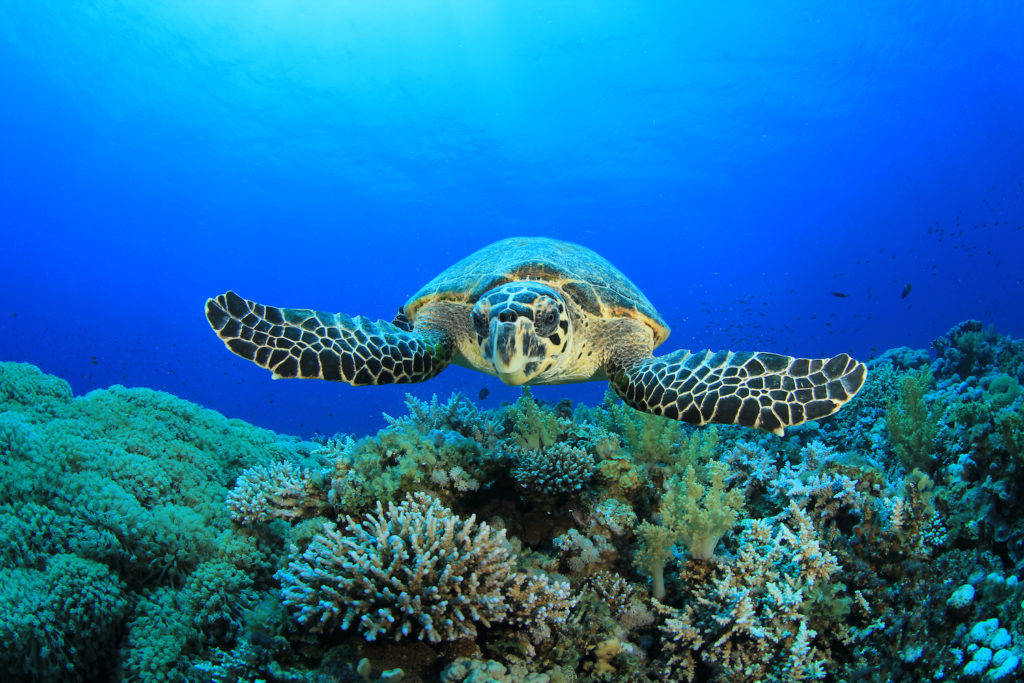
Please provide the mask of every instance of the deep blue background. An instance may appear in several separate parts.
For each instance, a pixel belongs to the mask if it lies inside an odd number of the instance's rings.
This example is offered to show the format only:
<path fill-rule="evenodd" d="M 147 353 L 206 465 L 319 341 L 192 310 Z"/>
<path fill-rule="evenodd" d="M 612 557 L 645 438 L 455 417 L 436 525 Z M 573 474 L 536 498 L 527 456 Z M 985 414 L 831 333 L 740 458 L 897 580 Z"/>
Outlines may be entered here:
<path fill-rule="evenodd" d="M 958 321 L 972 316 L 1021 336 L 1024 326 L 1024 2 L 799 3 L 397 2 L 118 0 L 73 3 L 36 1 L 0 5 L 0 216 L 4 259 L 0 275 L 0 359 L 28 361 L 70 380 L 77 393 L 115 383 L 162 388 L 227 413 L 287 432 L 366 432 L 382 425 L 381 412 L 400 413 L 403 393 L 492 390 L 483 406 L 517 395 L 493 379 L 454 367 L 428 385 L 370 388 L 315 382 L 271 382 L 268 373 L 229 354 L 203 320 L 203 300 L 230 288 L 264 303 L 389 318 L 408 295 L 452 261 L 493 240 L 512 235 L 548 235 L 581 242 L 606 255 L 645 291 L 675 331 L 665 347 L 756 349 L 815 355 L 849 350 L 863 356 L 898 344 L 923 347 Z M 603 385 L 544 389 L 541 396 L 599 398 Z"/>

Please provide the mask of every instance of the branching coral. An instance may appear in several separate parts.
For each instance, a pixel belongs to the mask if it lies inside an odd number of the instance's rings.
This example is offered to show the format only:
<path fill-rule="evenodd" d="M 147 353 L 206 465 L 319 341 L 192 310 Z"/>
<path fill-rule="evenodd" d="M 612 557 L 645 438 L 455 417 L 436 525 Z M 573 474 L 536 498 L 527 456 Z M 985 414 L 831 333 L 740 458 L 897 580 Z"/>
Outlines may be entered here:
<path fill-rule="evenodd" d="M 316 631 L 355 627 L 371 641 L 382 635 L 399 640 L 407 636 L 437 642 L 477 636 L 477 626 L 526 619 L 538 619 L 537 625 L 564 620 L 572 601 L 565 586 L 538 574 L 527 578 L 514 570 L 514 557 L 503 530 L 498 531 L 472 517 L 462 520 L 430 496 L 421 493 L 407 496 L 401 504 L 389 503 L 386 510 L 378 503 L 376 515 L 368 515 L 361 521 L 349 518 L 344 534 L 329 522 L 303 553 L 278 574 L 285 602 L 297 613 L 299 622 Z"/>
<path fill-rule="evenodd" d="M 741 483 L 747 497 L 765 491 L 778 475 L 777 456 L 769 453 L 765 448 L 753 444 L 740 442 L 726 454 L 725 461 L 733 471 L 726 483 L 732 484 Z"/>
<path fill-rule="evenodd" d="M 683 608 L 661 608 L 667 618 L 661 629 L 668 655 L 664 672 L 668 676 L 689 681 L 694 680 L 699 662 L 712 671 L 716 681 L 797 681 L 824 677 L 829 653 L 821 648 L 817 633 L 806 612 L 808 595 L 812 588 L 826 584 L 841 570 L 836 558 L 822 547 L 807 514 L 794 504 L 788 511 L 788 525 L 761 520 L 746 521 L 738 540 L 739 550 L 736 558 L 713 565 L 692 567 L 694 577 L 685 581 L 686 591 Z"/>
<path fill-rule="evenodd" d="M 567 442 L 558 442 L 543 450 L 523 451 L 513 457 L 512 476 L 522 489 L 536 494 L 547 495 L 556 495 L 580 490 L 592 477 L 595 467 L 595 460 L 593 455 L 581 447 L 572 446 Z"/>
<path fill-rule="evenodd" d="M 260 465 L 244 470 L 227 496 L 226 502 L 233 520 L 242 524 L 250 525 L 276 518 L 290 520 L 314 517 L 322 511 L 326 503 L 326 494 L 320 491 L 315 484 L 312 472 L 288 462 L 279 462 L 266 466 Z"/>
<path fill-rule="evenodd" d="M 324 455 L 333 459 L 334 467 L 328 499 L 335 507 L 347 512 L 368 509 L 377 500 L 394 500 L 404 491 L 427 488 L 440 495 L 479 488 L 481 480 L 488 480 L 487 470 L 495 465 L 499 427 L 496 421 L 464 407 L 467 403 L 459 397 L 442 404 L 436 401 L 426 404 L 409 397 L 406 404 L 423 417 L 423 422 L 410 416 L 389 420 L 389 425 L 374 436 L 356 440 L 347 437 L 330 441 Z"/>
<path fill-rule="evenodd" d="M 566 557 L 569 568 L 575 573 L 586 573 L 611 563 L 615 556 L 615 548 L 605 536 L 597 534 L 590 536 L 584 535 L 576 529 L 570 529 L 566 533 L 555 538 L 552 544 Z"/>
<path fill-rule="evenodd" d="M 444 431 L 453 432 L 476 441 L 486 448 L 493 448 L 502 436 L 504 429 L 502 422 L 498 417 L 480 412 L 473 403 L 460 393 L 455 392 L 443 403 L 434 394 L 429 403 L 421 400 L 410 394 L 406 395 L 405 404 L 409 415 L 396 419 L 384 415 L 391 425 L 402 423 L 413 423 L 421 432 Z"/>
<path fill-rule="evenodd" d="M 819 441 L 813 441 L 800 451 L 800 462 L 796 464 L 786 463 L 769 485 L 769 491 L 782 501 L 793 501 L 811 513 L 818 522 L 832 522 L 841 514 L 858 509 L 864 502 L 861 481 L 838 469 L 837 465 L 841 459 L 833 450 Z M 855 468 L 847 467 L 848 471 L 853 472 Z"/>
<path fill-rule="evenodd" d="M 513 408 L 484 412 L 463 396 L 425 401 L 408 396 L 406 413 L 369 438 L 335 437 L 322 448 L 260 430 L 156 392 L 118 387 L 74 399 L 67 385 L 28 366 L 0 365 L 0 597 L 7 669 L 17 678 L 171 680 L 297 680 L 351 671 L 356 647 L 380 669 L 401 663 L 407 679 L 434 676 L 456 657 L 471 652 L 478 664 L 448 668 L 453 675 L 521 680 L 545 670 L 595 680 L 785 681 L 819 677 L 826 667 L 836 680 L 1016 675 L 1006 663 L 1021 630 L 1019 581 L 1008 575 L 997 592 L 990 577 L 1021 567 L 1024 343 L 966 324 L 938 345 L 939 359 L 904 349 L 882 355 L 858 397 L 827 423 L 799 427 L 782 440 L 731 429 L 694 429 L 632 411 L 613 400 L 605 408 L 538 403 L 526 392 Z M 635 564 L 652 578 L 663 622 L 652 628 L 654 603 L 622 559 L 635 548 Z M 991 640 L 965 636 L 981 618 L 1001 621 Z M 933 448 L 917 436 L 921 420 L 939 422 Z M 977 589 L 973 602 L 950 599 L 959 585 Z M 908 370 L 917 378 L 911 393 L 895 386 Z M 476 511 L 492 525 L 457 516 L 449 509 Z M 315 631 L 331 631 L 318 637 L 295 629 L 293 614 Z M 931 475 L 906 468 L 921 458 L 933 465 Z M 572 577 L 573 586 L 548 574 L 562 569 Z M 340 516 L 337 527 L 306 516 Z M 897 444 L 917 453 L 897 461 Z M 746 506 L 760 519 L 740 523 Z M 930 362 L 937 383 L 922 381 Z"/>

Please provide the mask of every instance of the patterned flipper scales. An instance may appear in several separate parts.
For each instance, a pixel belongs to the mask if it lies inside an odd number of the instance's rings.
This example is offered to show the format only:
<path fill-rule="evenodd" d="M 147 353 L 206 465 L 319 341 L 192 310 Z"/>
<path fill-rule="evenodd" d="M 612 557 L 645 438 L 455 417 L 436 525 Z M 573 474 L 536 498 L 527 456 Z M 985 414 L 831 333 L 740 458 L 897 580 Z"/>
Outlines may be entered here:
<path fill-rule="evenodd" d="M 310 378 L 346 382 L 353 385 L 372 385 L 419 382 L 435 376 L 447 365 L 453 354 L 452 345 L 443 339 L 431 339 L 417 332 L 403 329 L 391 323 L 304 309 L 287 309 L 261 305 L 242 298 L 232 291 L 207 301 L 206 313 L 209 323 L 232 352 L 273 372 L 274 378 Z"/>
<path fill-rule="evenodd" d="M 866 380 L 866 366 L 843 353 L 830 359 L 804 359 L 763 352 L 742 353 L 681 350 L 665 356 L 648 358 L 620 369 L 612 376 L 612 385 L 625 402 L 638 410 L 700 425 L 708 423 L 737 424 L 783 435 L 784 428 L 831 415 L 854 396 Z"/>

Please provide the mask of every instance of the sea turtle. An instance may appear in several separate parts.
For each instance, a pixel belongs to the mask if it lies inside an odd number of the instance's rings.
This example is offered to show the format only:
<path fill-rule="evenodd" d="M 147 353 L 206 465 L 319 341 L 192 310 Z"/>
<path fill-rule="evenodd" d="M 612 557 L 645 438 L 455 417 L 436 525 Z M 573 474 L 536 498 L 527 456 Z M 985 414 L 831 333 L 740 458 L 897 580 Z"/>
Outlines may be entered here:
<path fill-rule="evenodd" d="M 669 329 L 647 298 L 607 260 L 583 246 L 547 238 L 511 238 L 496 242 L 459 261 L 426 284 L 403 305 L 392 322 L 304 309 L 288 309 L 256 304 L 230 291 L 205 302 L 209 323 L 232 352 L 272 371 L 275 378 L 315 378 L 365 385 L 420 382 L 434 377 L 451 362 L 496 376 L 508 385 L 547 384 L 607 380 L 628 405 L 646 412 L 699 425 L 710 423 L 737 424 L 781 434 L 786 427 L 833 414 L 861 388 L 866 376 L 866 366 L 843 353 L 828 359 L 795 358 L 774 353 L 678 350 L 662 357 L 651 354 L 669 335 Z"/>

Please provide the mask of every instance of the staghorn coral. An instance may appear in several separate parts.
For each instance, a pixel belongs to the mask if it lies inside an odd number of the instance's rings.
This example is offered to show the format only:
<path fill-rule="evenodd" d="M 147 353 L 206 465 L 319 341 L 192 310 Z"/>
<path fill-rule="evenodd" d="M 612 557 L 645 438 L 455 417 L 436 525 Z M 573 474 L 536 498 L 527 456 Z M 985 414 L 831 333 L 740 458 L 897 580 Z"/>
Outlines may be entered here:
<path fill-rule="evenodd" d="M 428 494 L 409 494 L 402 503 L 384 508 L 378 503 L 376 515 L 368 515 L 361 523 L 350 517 L 344 534 L 329 522 L 303 553 L 278 574 L 284 600 L 297 614 L 298 622 L 320 632 L 337 626 L 344 630 L 354 626 L 370 641 L 384 635 L 399 640 L 408 636 L 437 643 L 477 635 L 477 624 L 529 621 L 536 628 L 564 619 L 573 602 L 565 586 L 538 574 L 527 577 L 514 571 L 514 557 L 503 531 L 496 531 L 486 524 L 459 518 Z"/>
<path fill-rule="evenodd" d="M 504 427 L 500 418 L 478 410 L 477 406 L 459 392 L 454 392 L 445 403 L 440 402 L 436 394 L 432 395 L 431 401 L 427 403 L 410 394 L 406 394 L 405 404 L 409 415 L 396 419 L 384 415 L 391 425 L 407 422 L 413 423 L 422 431 L 450 431 L 479 442 L 486 448 L 494 448 L 503 436 Z"/>
<path fill-rule="evenodd" d="M 807 611 L 807 597 L 814 588 L 828 584 L 841 570 L 835 556 L 823 548 L 807 514 L 794 504 L 788 510 L 787 524 L 763 519 L 746 521 L 738 539 L 738 556 L 711 564 L 690 566 L 684 569 L 683 608 L 659 607 L 666 619 L 660 628 L 666 655 L 663 674 L 686 681 L 695 680 L 699 666 L 711 671 L 713 681 L 794 681 L 823 678 L 830 653 L 824 649 Z M 837 629 L 839 624 L 824 624 Z"/>
<path fill-rule="evenodd" d="M 731 486 L 741 482 L 746 496 L 752 497 L 768 489 L 778 476 L 779 469 L 776 463 L 777 454 L 771 454 L 763 447 L 753 444 L 740 442 L 736 444 L 726 455 L 725 462 L 729 465 L 732 472 L 727 481 Z"/>
<path fill-rule="evenodd" d="M 807 510 L 815 520 L 832 522 L 842 515 L 858 509 L 865 503 L 862 481 L 868 480 L 866 473 L 850 466 L 841 466 L 842 457 L 820 441 L 814 441 L 800 450 L 800 462 L 796 464 L 786 463 L 768 487 L 770 492 L 779 499 L 785 501 L 794 501 L 801 507 Z"/>
<path fill-rule="evenodd" d="M 646 591 L 642 588 L 630 583 L 620 575 L 610 571 L 603 570 L 589 575 L 584 582 L 585 588 L 594 599 L 605 605 L 624 633 L 653 623 L 654 617 Z"/>
<path fill-rule="evenodd" d="M 682 679 L 690 669 L 696 680 L 790 680 L 816 675 L 821 662 L 836 681 L 992 679 L 1020 677 L 1007 663 L 1024 640 L 1019 576 L 1024 563 L 1023 395 L 1021 341 L 984 332 L 976 338 L 983 347 L 957 378 L 943 355 L 931 365 L 935 381 L 922 398 L 938 422 L 931 473 L 907 471 L 888 444 L 885 410 L 903 372 L 928 367 L 927 353 L 900 350 L 876 360 L 864 390 L 833 419 L 793 429 L 784 440 L 720 428 L 717 444 L 707 449 L 708 431 L 683 427 L 671 441 L 658 439 L 658 420 L 642 428 L 664 451 L 648 457 L 601 408 L 544 403 L 521 406 L 536 426 L 549 427 L 537 450 L 581 449 L 595 458 L 595 476 L 570 495 L 546 499 L 522 496 L 509 471 L 529 428 L 516 432 L 508 410 L 479 411 L 466 398 L 407 400 L 407 413 L 367 439 L 337 438 L 319 447 L 250 427 L 157 392 L 118 388 L 74 398 L 59 379 L 0 365 L 0 566 L 18 634 L 31 634 L 28 622 L 48 613 L 43 576 L 74 556 L 83 561 L 76 627 L 97 635 L 89 652 L 49 615 L 35 643 L 51 643 L 48 655 L 69 664 L 64 680 L 122 677 L 129 680 L 310 680 L 350 676 L 359 648 L 379 669 L 402 665 L 407 678 L 428 680 L 461 656 L 503 668 L 505 680 L 628 680 L 640 683 Z M 367 644 L 356 620 L 348 630 L 315 635 L 297 627 L 272 574 L 287 562 L 287 541 L 304 550 L 322 532 L 323 522 L 285 515 L 282 521 L 248 527 L 231 522 L 226 490 L 244 469 L 289 461 L 300 474 L 333 467 L 331 497 L 321 512 L 360 519 L 376 505 L 421 490 L 466 517 L 471 511 L 508 534 L 511 577 L 498 596 L 509 606 L 504 617 L 474 622 L 477 636 L 436 644 L 410 636 L 392 643 L 393 632 Z M 747 509 L 768 528 L 767 541 L 754 543 L 748 522 L 740 522 L 707 561 L 695 561 L 671 526 L 664 500 L 673 484 L 682 489 L 688 463 L 705 492 L 710 488 L 707 462 L 727 460 L 724 489 L 742 491 Z M 669 587 L 659 626 L 652 626 L 651 600 L 622 554 L 636 548 L 636 563 Z M 837 558 L 839 567 L 808 582 L 801 576 L 814 562 L 797 554 L 803 538 L 812 555 Z M 1000 626 L 980 640 L 968 636 L 974 627 L 997 618 Z M 22 654 L 34 642 L 14 635 L 4 645 Z M 804 534 L 789 508 L 795 503 L 813 530 Z M 950 600 L 965 585 L 977 593 L 972 601 Z M 574 590 L 544 572 L 570 572 Z M 783 524 L 797 537 L 773 547 Z M 23 667 L 6 669 L 15 680 L 34 680 Z M 483 666 L 471 680 L 488 680 Z"/>

